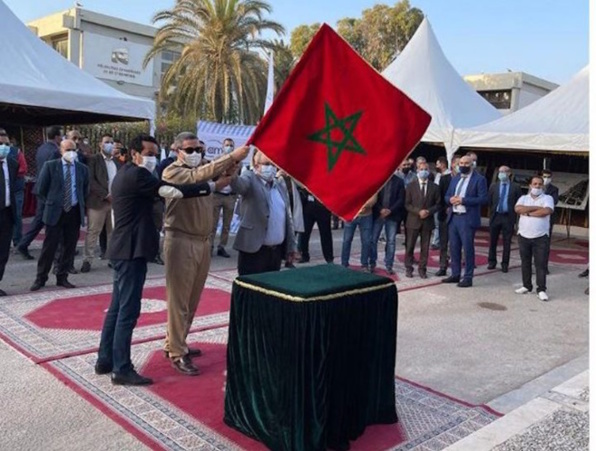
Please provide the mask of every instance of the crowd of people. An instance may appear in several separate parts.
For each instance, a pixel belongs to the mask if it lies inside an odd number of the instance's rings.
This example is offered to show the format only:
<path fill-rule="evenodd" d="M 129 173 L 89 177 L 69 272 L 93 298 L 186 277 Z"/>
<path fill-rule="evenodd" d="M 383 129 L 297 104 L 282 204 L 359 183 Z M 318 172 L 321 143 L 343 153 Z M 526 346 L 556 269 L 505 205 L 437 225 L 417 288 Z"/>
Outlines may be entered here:
<path fill-rule="evenodd" d="M 76 272 L 74 258 L 82 225 L 87 227 L 81 272 L 92 272 L 99 240 L 101 257 L 107 258 L 114 274 L 112 299 L 104 324 L 95 372 L 111 375 L 114 384 L 143 385 L 153 382 L 135 372 L 130 359 L 131 335 L 138 319 L 148 262 L 165 262 L 168 320 L 164 354 L 179 373 L 192 376 L 200 373 L 192 358 L 201 355 L 201 350 L 189 348 L 186 341 L 208 274 L 212 256 L 231 258 L 227 249 L 233 212 L 237 211 L 241 222 L 232 247 L 238 252 L 237 268 L 240 275 L 280 270 L 283 262 L 288 269 L 310 261 L 309 241 L 315 223 L 319 230 L 323 257 L 327 263 L 333 263 L 332 213 L 305 188 L 277 168 L 265 154 L 255 149 L 250 168 L 242 168 L 242 161 L 250 154 L 247 146 L 236 147 L 232 139 L 225 139 L 223 156 L 209 162 L 205 160 L 205 144 L 192 132 L 178 134 L 166 159 L 158 161 L 159 145 L 149 134 L 134 137 L 128 149 L 108 134 L 103 136 L 96 152 L 82 151 L 80 133 L 72 129 L 65 137 L 60 127 L 52 127 L 36 155 L 36 214 L 26 234 L 21 236 L 24 179 L 28 167 L 23 154 L 0 128 L 1 196 L 4 202 L 0 212 L 0 281 L 7 263 L 11 241 L 22 258 L 34 259 L 27 248 L 44 226 L 45 236 L 31 292 L 44 288 L 53 264 L 58 287 L 74 288 L 68 275 Z M 432 167 L 424 157 L 405 160 L 376 195 L 367 201 L 355 219 L 344 224 L 340 263 L 348 268 L 355 231 L 360 229 L 360 270 L 376 273 L 379 245 L 384 239 L 386 273 L 395 274 L 396 237 L 404 227 L 405 276 L 428 278 L 429 249 L 440 250 L 438 277 L 461 288 L 472 287 L 475 267 L 475 235 L 481 223 L 481 208 L 488 204 L 490 236 L 488 269 L 496 269 L 498 242 L 502 240 L 501 270 L 508 273 L 512 237 L 517 226 L 523 286 L 515 292 L 522 294 L 533 292 L 532 265 L 536 268 L 537 295 L 543 302 L 548 300 L 546 280 L 554 211 L 559 196 L 550 171 L 545 169 L 529 180 L 529 192 L 524 196 L 509 167 L 499 167 L 497 180 L 488 187 L 486 178 L 477 170 L 477 155 L 472 152 L 452 159 L 438 158 Z M 221 215 L 221 235 L 217 243 L 217 230 Z M 417 261 L 414 253 L 417 246 L 421 249 Z"/>

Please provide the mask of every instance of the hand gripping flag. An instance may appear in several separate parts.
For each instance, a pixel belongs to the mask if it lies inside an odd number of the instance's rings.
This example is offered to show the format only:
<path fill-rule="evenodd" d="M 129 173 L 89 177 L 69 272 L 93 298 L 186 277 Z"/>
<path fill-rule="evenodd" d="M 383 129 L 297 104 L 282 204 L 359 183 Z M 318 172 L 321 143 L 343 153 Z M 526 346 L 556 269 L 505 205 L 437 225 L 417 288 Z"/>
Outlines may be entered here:
<path fill-rule="evenodd" d="M 430 116 L 403 93 L 396 88 L 365 61 L 330 27 L 324 24 L 316 34 L 270 108 L 255 130 L 248 143 L 260 149 L 277 165 L 303 185 L 336 215 L 348 221 L 353 219 L 368 199 L 380 190 L 395 170 L 419 142 L 431 120 Z"/>

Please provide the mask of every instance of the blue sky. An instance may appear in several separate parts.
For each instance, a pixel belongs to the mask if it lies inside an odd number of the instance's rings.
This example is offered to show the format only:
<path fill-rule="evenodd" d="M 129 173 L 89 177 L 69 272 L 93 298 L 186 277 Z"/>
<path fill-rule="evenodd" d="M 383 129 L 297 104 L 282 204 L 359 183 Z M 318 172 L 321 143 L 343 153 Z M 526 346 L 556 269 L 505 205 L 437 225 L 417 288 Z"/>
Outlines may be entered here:
<path fill-rule="evenodd" d="M 411 0 L 411 5 L 420 8 L 427 16 L 447 57 L 460 74 L 505 72 L 508 68 L 514 71 L 523 71 L 559 84 L 567 81 L 578 71 L 588 63 L 589 0 Z M 394 1 L 356 0 L 269 0 L 274 8 L 272 18 L 284 25 L 289 33 L 296 25 L 324 22 L 334 25 L 337 20 L 344 17 L 358 17 L 364 9 L 379 3 L 394 4 Z M 170 8 L 175 2 L 171 0 L 80 0 L 84 7 L 99 12 L 143 23 L 149 24 L 156 10 Z M 21 20 L 27 21 L 74 6 L 73 0 L 0 0 L 5 2 Z"/>

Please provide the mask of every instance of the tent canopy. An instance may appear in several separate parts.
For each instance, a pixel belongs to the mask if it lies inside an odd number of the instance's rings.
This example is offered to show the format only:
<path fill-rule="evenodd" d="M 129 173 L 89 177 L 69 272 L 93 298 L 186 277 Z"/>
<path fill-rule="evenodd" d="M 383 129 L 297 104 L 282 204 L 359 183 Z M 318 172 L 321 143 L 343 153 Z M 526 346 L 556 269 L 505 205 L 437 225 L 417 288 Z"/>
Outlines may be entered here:
<path fill-rule="evenodd" d="M 461 77 L 446 58 L 440 46 L 427 18 L 425 18 L 403 51 L 382 73 L 388 80 L 429 113 L 432 117 L 431 123 L 422 139 L 423 142 L 444 144 L 449 159 L 457 148 L 453 140 L 454 129 L 471 127 L 501 118 L 501 113 L 477 93 Z"/>
<path fill-rule="evenodd" d="M 463 147 L 527 150 L 546 152 L 587 153 L 589 148 L 589 66 L 586 66 L 568 82 L 535 102 L 513 113 L 498 120 L 472 128 L 456 131 L 456 142 Z"/>
<path fill-rule="evenodd" d="M 155 105 L 153 101 L 127 95 L 111 87 L 75 66 L 64 58 L 31 32 L 12 12 L 4 3 L 0 0 L 0 15 L 3 19 L 3 31 L 0 35 L 0 47 L 3 51 L 3 60 L 9 64 L 0 73 L 0 123 L 18 125 L 47 125 L 65 123 L 87 123 L 146 119 L 153 120 L 155 115 Z"/>

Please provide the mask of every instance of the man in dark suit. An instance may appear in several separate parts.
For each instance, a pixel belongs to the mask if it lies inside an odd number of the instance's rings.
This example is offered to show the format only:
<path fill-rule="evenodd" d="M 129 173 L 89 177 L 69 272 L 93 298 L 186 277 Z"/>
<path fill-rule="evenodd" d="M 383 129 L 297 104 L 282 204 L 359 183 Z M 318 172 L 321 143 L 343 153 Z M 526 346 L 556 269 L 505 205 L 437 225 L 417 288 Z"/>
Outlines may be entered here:
<path fill-rule="evenodd" d="M 277 169 L 269 159 L 261 152 L 256 152 L 254 158 L 254 171 L 247 170 L 240 176 L 234 175 L 230 184 L 234 191 L 243 196 L 241 207 L 241 223 L 233 247 L 239 251 L 238 262 L 238 271 L 240 275 L 245 275 L 280 270 L 282 258 L 292 264 L 296 250 L 296 244 L 292 219 L 289 206 L 289 197 L 285 183 L 282 179 L 276 178 Z"/>
<path fill-rule="evenodd" d="M 475 263 L 475 256 L 474 241 L 476 230 L 481 226 L 481 206 L 488 202 L 487 185 L 486 179 L 472 168 L 472 158 L 467 155 L 462 157 L 459 162 L 459 174 L 451 180 L 449 188 L 445 196 L 445 201 L 451 205 L 448 214 L 450 255 L 451 253 L 451 276 L 442 280 L 443 283 L 457 283 L 458 287 L 471 287 L 473 278 Z M 465 254 L 465 271 L 463 279 L 461 278 L 462 246 Z"/>
<path fill-rule="evenodd" d="M 115 224 L 108 247 L 107 255 L 111 260 L 114 271 L 114 283 L 111 303 L 104 321 L 95 372 L 100 375 L 112 373 L 111 382 L 117 385 L 147 385 L 152 383 L 151 379 L 141 376 L 135 371 L 130 359 L 132 333 L 140 314 L 142 291 L 146 276 L 148 262 L 154 259 L 159 247 L 159 237 L 152 216 L 154 199 L 164 184 L 152 175 L 157 164 L 158 144 L 152 136 L 142 134 L 134 138 L 130 146 L 131 160 L 119 170 L 112 184 L 112 206 L 114 213 Z M 193 186 L 198 187 L 193 196 L 203 196 L 211 193 L 208 183 Z"/>
<path fill-rule="evenodd" d="M 498 180 L 490 186 L 488 195 L 490 220 L 489 224 L 490 230 L 490 243 L 487 269 L 491 270 L 496 268 L 497 260 L 497 246 L 499 237 L 502 233 L 503 243 L 503 252 L 501 264 L 501 271 L 507 274 L 509 266 L 511 242 L 517 217 L 515 210 L 515 204 L 522 194 L 520 186 L 511 180 L 511 169 L 506 166 L 501 166 L 498 171 Z"/>
<path fill-rule="evenodd" d="M 449 238 L 447 218 L 447 211 L 449 206 L 445 201 L 445 196 L 449 187 L 451 180 L 454 175 L 455 167 L 458 166 L 460 157 L 453 155 L 451 165 L 451 172 L 448 168 L 446 159 L 442 157 L 437 161 L 437 171 L 441 171 L 441 176 L 439 180 L 440 200 L 440 207 L 437 215 L 440 256 L 440 269 L 434 274 L 440 278 L 446 276 L 449 259 L 448 244 Z"/>
<path fill-rule="evenodd" d="M 8 157 L 11 150 L 8 135 L 0 135 L 0 281 L 2 280 L 9 255 L 10 245 L 13 233 L 14 218 L 16 217 L 16 183 L 18 168 L 18 163 L 13 159 Z M 0 289 L 0 296 L 6 296 L 6 292 Z"/>
<path fill-rule="evenodd" d="M 436 184 L 429 180 L 430 173 L 428 163 L 421 161 L 417 164 L 417 178 L 406 186 L 405 207 L 408 213 L 406 221 L 407 236 L 406 237 L 406 254 L 405 259 L 406 277 L 413 278 L 413 269 L 414 251 L 419 235 L 420 237 L 420 256 L 418 269 L 419 275 L 422 279 L 427 279 L 427 263 L 431 237 L 434 226 L 434 213 L 438 211 L 440 207 L 440 189 Z"/>
<path fill-rule="evenodd" d="M 550 255 L 550 246 L 552 239 L 552 234 L 554 225 L 557 219 L 556 212 L 556 208 L 559 198 L 559 188 L 555 185 L 552 184 L 552 171 L 549 169 L 544 169 L 538 174 L 543 178 L 544 188 L 544 194 L 549 195 L 553 198 L 555 208 L 552 213 L 550 217 L 550 226 L 548 238 L 549 242 L 548 252 L 546 273 L 549 274 L 550 272 L 548 268 L 548 259 Z"/>
<path fill-rule="evenodd" d="M 298 248 L 301 255 L 300 263 L 306 263 L 310 261 L 309 242 L 315 222 L 316 223 L 320 234 L 321 246 L 324 258 L 327 263 L 333 263 L 334 258 L 333 247 L 333 240 L 331 230 L 331 212 L 309 192 L 304 188 L 299 185 L 298 190 L 301 198 L 297 201 L 302 202 L 304 223 L 304 232 L 298 235 Z"/>
<path fill-rule="evenodd" d="M 84 260 L 81 269 L 82 274 L 90 271 L 92 262 L 95 256 L 95 249 L 99 235 L 104 227 L 106 228 L 106 239 L 109 241 L 112 229 L 111 186 L 117 172 L 119 164 L 112 158 L 113 142 L 113 137 L 107 134 L 102 137 L 100 145 L 100 153 L 92 155 L 87 159 L 87 164 L 89 171 L 89 180 L 90 190 L 86 201 L 88 209 L 87 213 L 88 219 L 87 233 L 85 241 L 84 256 Z"/>
<path fill-rule="evenodd" d="M 377 201 L 373 208 L 373 228 L 369 269 L 374 272 L 376 265 L 378 253 L 378 242 L 382 231 L 384 228 L 386 241 L 385 248 L 385 264 L 386 270 L 389 275 L 396 274 L 393 268 L 396 246 L 396 238 L 398 225 L 405 216 L 405 185 L 403 179 L 394 173 L 378 194 Z"/>
<path fill-rule="evenodd" d="M 57 159 L 61 158 L 60 148 L 59 146 L 62 140 L 62 129 L 56 126 L 50 128 L 47 134 L 47 141 L 38 148 L 36 155 L 36 172 L 38 179 L 46 161 Z M 42 219 L 44 208 L 43 202 L 37 196 L 36 212 L 33 221 L 30 223 L 28 231 L 22 238 L 15 249 L 27 260 L 32 260 L 35 258 L 29 253 L 28 248 L 44 226 Z M 37 195 L 37 183 L 34 192 Z"/>
<path fill-rule="evenodd" d="M 80 232 L 80 226 L 84 224 L 86 211 L 85 202 L 89 188 L 88 171 L 86 167 L 76 161 L 76 144 L 71 140 L 63 140 L 60 146 L 62 158 L 58 160 L 51 160 L 45 163 L 38 180 L 37 195 L 44 204 L 43 221 L 46 227 L 46 234 L 38 264 L 36 280 L 31 287 L 31 291 L 37 291 L 45 285 L 60 240 L 62 237 L 63 247 L 56 273 L 57 285 L 67 288 L 75 288 L 67 279 L 69 266 L 73 258 Z"/>

